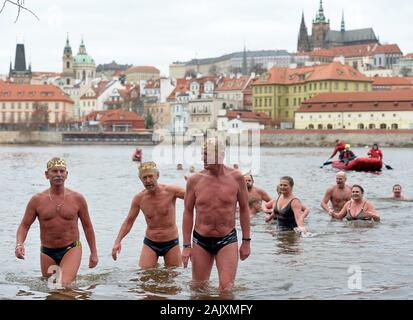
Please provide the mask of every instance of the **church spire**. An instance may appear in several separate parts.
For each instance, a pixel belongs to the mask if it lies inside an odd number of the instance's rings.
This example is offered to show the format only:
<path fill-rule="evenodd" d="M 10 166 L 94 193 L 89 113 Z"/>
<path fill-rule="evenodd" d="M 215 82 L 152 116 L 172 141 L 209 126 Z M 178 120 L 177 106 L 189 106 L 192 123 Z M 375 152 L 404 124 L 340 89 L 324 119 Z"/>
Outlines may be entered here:
<path fill-rule="evenodd" d="M 300 26 L 297 49 L 298 52 L 303 52 L 310 51 L 309 40 L 307 28 L 305 23 L 304 12 L 303 10 L 302 14 L 302 18 Z"/>
<path fill-rule="evenodd" d="M 242 63 L 242 75 L 247 75 L 248 72 L 247 67 L 247 55 L 245 41 L 244 44 L 243 58 Z"/>
<path fill-rule="evenodd" d="M 326 18 L 324 14 L 323 4 L 322 0 L 320 0 L 320 6 L 317 14 L 316 17 L 315 23 L 326 23 Z"/>
<path fill-rule="evenodd" d="M 64 49 L 64 54 L 72 55 L 72 51 L 69 41 L 69 36 L 67 32 L 67 36 L 66 43 Z"/>
<path fill-rule="evenodd" d="M 344 11 L 343 9 L 342 15 L 341 28 L 341 32 L 345 32 L 345 24 L 344 15 Z"/>

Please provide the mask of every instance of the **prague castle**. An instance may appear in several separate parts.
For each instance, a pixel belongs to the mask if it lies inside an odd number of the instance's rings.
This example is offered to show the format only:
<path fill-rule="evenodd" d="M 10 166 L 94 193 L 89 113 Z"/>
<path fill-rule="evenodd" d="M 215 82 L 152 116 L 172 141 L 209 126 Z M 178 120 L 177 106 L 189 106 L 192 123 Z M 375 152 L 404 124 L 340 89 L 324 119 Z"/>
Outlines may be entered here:
<path fill-rule="evenodd" d="M 349 30 L 345 30 L 344 13 L 342 18 L 340 31 L 335 31 L 330 29 L 330 21 L 325 18 L 322 0 L 320 0 L 320 6 L 312 25 L 312 33 L 310 36 L 308 33 L 303 13 L 299 32 L 297 50 L 299 52 L 306 52 L 322 48 L 327 49 L 332 47 L 365 44 L 374 44 L 379 42 L 372 28 Z"/>

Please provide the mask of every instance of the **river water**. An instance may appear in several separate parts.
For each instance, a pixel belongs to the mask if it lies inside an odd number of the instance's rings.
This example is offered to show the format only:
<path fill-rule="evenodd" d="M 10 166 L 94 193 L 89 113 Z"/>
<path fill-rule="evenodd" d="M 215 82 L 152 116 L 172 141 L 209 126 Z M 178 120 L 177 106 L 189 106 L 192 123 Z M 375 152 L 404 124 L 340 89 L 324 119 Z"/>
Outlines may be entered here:
<path fill-rule="evenodd" d="M 132 230 L 122 243 L 122 251 L 116 263 L 111 257 L 111 249 L 120 226 L 128 211 L 133 195 L 143 188 L 137 177 L 136 164 L 131 161 L 132 147 L 126 146 L 0 146 L 0 220 L 0 299 L 219 299 L 217 271 L 214 265 L 209 286 L 200 291 L 190 289 L 191 268 L 164 269 L 162 257 L 158 268 L 144 271 L 137 267 L 146 223 L 141 213 Z M 405 195 L 413 197 L 412 169 L 413 149 L 384 149 L 385 161 L 395 169 L 385 170 L 380 174 L 348 172 L 349 184 L 361 184 L 366 190 L 365 196 L 374 203 L 382 218 L 381 223 L 356 224 L 343 221 L 333 221 L 320 208 L 319 203 L 327 187 L 335 183 L 335 171 L 331 166 L 319 167 L 330 155 L 331 149 L 315 148 L 260 148 L 253 149 L 254 163 L 240 163 L 244 173 L 254 165 L 255 184 L 275 196 L 275 186 L 280 176 L 289 175 L 295 179 L 294 193 L 311 209 L 307 222 L 311 235 L 307 237 L 278 233 L 274 225 L 264 223 L 263 213 L 251 221 L 251 256 L 239 264 L 233 299 L 413 299 L 413 254 L 412 250 L 413 202 L 388 201 L 393 183 L 401 183 Z M 31 227 L 26 242 L 26 260 L 19 260 L 14 257 L 15 234 L 28 201 L 33 194 L 48 188 L 48 182 L 44 177 L 44 165 L 53 155 L 67 158 L 69 175 L 66 186 L 80 192 L 86 197 L 95 231 L 100 262 L 94 270 L 87 267 L 89 250 L 80 225 L 83 256 L 76 286 L 73 290 L 62 291 L 50 289 L 40 276 L 39 255 L 39 228 L 37 220 Z M 185 185 L 184 172 L 176 171 L 172 156 L 159 151 L 159 147 L 143 147 L 144 160 L 149 160 L 152 154 L 160 164 L 161 182 Z M 186 170 L 191 162 L 200 170 L 200 156 L 192 158 L 185 154 L 183 163 Z M 177 224 L 181 233 L 183 201 L 177 199 Z M 368 151 L 364 148 L 354 148 L 355 153 L 360 156 Z"/>

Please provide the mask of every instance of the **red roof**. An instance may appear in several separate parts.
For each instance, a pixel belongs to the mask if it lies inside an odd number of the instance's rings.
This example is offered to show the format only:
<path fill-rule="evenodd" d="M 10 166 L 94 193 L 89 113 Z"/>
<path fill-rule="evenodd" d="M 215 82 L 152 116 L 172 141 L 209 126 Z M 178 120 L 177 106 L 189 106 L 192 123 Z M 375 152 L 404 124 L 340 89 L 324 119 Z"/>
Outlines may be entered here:
<path fill-rule="evenodd" d="M 372 82 L 372 80 L 348 65 L 337 62 L 333 62 L 329 64 L 316 65 L 308 67 L 292 68 L 286 68 L 272 67 L 267 74 L 262 75 L 258 80 L 254 82 L 254 85 L 283 84 L 293 84 L 306 83 L 311 81 L 330 80 L 339 80 Z"/>
<path fill-rule="evenodd" d="M 271 122 L 271 117 L 269 117 L 266 113 L 262 112 L 258 112 L 238 111 L 227 111 L 226 114 L 229 120 L 235 119 L 239 116 L 242 121 L 256 121 L 265 124 L 270 124 Z"/>
<path fill-rule="evenodd" d="M 400 90 L 383 91 L 361 92 L 331 93 L 323 93 L 316 96 L 303 102 L 301 106 L 297 112 L 340 112 L 363 111 L 406 111 L 404 110 L 413 111 L 413 89 L 402 89 Z"/>
<path fill-rule="evenodd" d="M 370 56 L 376 54 L 402 54 L 402 52 L 397 44 L 380 45 L 378 44 L 360 44 L 362 45 L 343 46 L 335 47 L 328 49 L 316 49 L 310 52 L 302 52 L 295 54 L 298 56 L 323 57 L 338 57 L 342 56 L 347 58 L 354 57 Z"/>
<path fill-rule="evenodd" d="M 144 88 L 147 89 L 151 89 L 160 88 L 160 78 L 154 80 L 153 79 L 147 80 L 145 85 Z"/>
<path fill-rule="evenodd" d="M 126 70 L 125 73 L 135 72 L 146 73 L 160 73 L 160 70 L 155 67 L 151 66 L 133 66 L 135 67 L 131 67 Z"/>
<path fill-rule="evenodd" d="M 108 110 L 105 112 L 100 120 L 101 122 L 110 121 L 128 121 L 145 120 L 137 114 L 133 112 L 127 111 L 121 109 L 117 109 L 115 110 Z"/>
<path fill-rule="evenodd" d="M 179 93 L 184 94 L 188 92 L 189 90 L 189 80 L 182 78 L 184 79 L 177 79 L 177 82 L 175 88 L 172 92 L 168 97 L 167 100 L 172 100 L 176 99 L 176 95 Z"/>
<path fill-rule="evenodd" d="M 373 83 L 374 86 L 413 86 L 413 77 L 378 77 L 378 76 L 372 78 L 374 82 Z"/>
<path fill-rule="evenodd" d="M 69 103 L 74 104 L 74 101 L 69 97 L 58 87 L 53 85 L 47 84 L 18 84 L 0 81 L 0 101 L 40 101 L 44 102 L 49 101 L 60 101 Z"/>
<path fill-rule="evenodd" d="M 405 55 L 404 58 L 413 58 L 413 53 L 409 53 Z"/>
<path fill-rule="evenodd" d="M 402 54 L 402 52 L 397 44 L 390 44 L 386 45 L 378 45 L 374 52 L 376 54 Z"/>

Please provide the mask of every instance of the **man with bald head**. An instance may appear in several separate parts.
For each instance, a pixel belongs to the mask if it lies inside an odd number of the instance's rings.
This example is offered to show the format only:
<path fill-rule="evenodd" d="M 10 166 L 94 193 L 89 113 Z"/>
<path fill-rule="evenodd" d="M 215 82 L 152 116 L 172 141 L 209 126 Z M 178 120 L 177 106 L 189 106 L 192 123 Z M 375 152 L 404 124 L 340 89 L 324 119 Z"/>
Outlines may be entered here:
<path fill-rule="evenodd" d="M 48 278 L 54 274 L 53 285 L 68 286 L 75 280 L 81 262 L 82 248 L 79 238 L 78 220 L 81 221 L 90 250 L 89 267 L 93 268 L 98 264 L 98 259 L 94 232 L 85 198 L 79 193 L 64 186 L 65 182 L 68 176 L 66 160 L 56 157 L 47 162 L 45 176 L 49 181 L 50 187 L 32 197 L 28 204 L 23 218 L 17 230 L 15 254 L 18 259 L 25 259 L 25 248 L 24 243 L 31 225 L 37 217 L 40 227 L 40 238 L 41 242 L 40 255 L 41 270 L 43 277 Z"/>
<path fill-rule="evenodd" d="M 178 229 L 176 223 L 175 203 L 177 198 L 183 199 L 186 191 L 181 187 L 173 185 L 158 184 L 158 180 L 160 175 L 155 162 L 147 162 L 141 163 L 139 167 L 139 177 L 145 189 L 134 196 L 128 215 L 122 225 L 114 244 L 112 251 L 112 258 L 117 261 L 117 256 L 121 251 L 121 241 L 130 231 L 141 209 L 147 222 L 147 227 L 139 262 L 139 266 L 144 269 L 156 267 L 160 255 L 164 257 L 165 266 L 170 267 L 176 267 L 181 265 L 181 252 L 179 246 L 179 242 Z"/>
<path fill-rule="evenodd" d="M 336 185 L 332 186 L 333 187 L 328 188 L 321 202 L 321 206 L 326 212 L 330 214 L 334 212 L 340 212 L 345 203 L 351 199 L 351 187 L 345 183 L 347 179 L 345 172 L 338 172 L 336 175 Z M 327 206 L 330 201 L 331 203 L 331 207 Z"/>
<path fill-rule="evenodd" d="M 228 167 L 223 164 L 225 146 L 216 139 L 207 140 L 203 147 L 203 154 L 204 170 L 191 175 L 188 180 L 185 198 L 185 207 L 183 217 L 183 257 L 184 267 L 186 267 L 190 258 L 192 265 L 192 279 L 197 287 L 209 280 L 214 261 L 217 267 L 219 279 L 219 288 L 221 292 L 227 292 L 233 290 L 239 257 L 244 260 L 250 255 L 250 221 L 248 205 L 248 194 L 244 177 L 238 170 Z M 235 228 L 237 202 L 240 209 L 240 223 L 242 231 L 242 241 L 238 252 L 238 243 L 237 232 Z M 196 213 L 194 220 L 194 208 Z"/>

